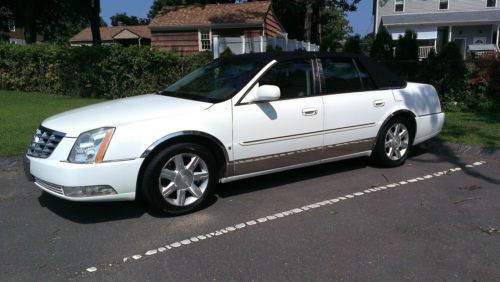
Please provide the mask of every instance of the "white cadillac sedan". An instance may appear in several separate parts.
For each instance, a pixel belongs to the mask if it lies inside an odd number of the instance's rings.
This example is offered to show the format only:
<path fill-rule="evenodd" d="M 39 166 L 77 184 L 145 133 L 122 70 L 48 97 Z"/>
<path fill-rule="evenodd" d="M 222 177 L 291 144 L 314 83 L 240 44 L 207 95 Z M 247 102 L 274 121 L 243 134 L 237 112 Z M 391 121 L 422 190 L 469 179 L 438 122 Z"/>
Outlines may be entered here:
<path fill-rule="evenodd" d="M 430 85 L 405 82 L 381 65 L 366 57 L 356 55 L 300 52 L 296 53 L 256 54 L 243 55 L 217 60 L 195 71 L 157 94 L 139 96 L 106 102 L 66 112 L 46 119 L 37 130 L 25 158 L 26 175 L 39 187 L 54 196 L 73 201 L 102 201 L 133 200 L 140 195 L 155 209 L 172 214 L 187 213 L 202 206 L 213 192 L 218 182 L 225 182 L 328 162 L 370 155 L 381 164 L 390 167 L 402 165 L 413 146 L 437 135 L 442 129 L 444 117 L 436 90 Z"/>

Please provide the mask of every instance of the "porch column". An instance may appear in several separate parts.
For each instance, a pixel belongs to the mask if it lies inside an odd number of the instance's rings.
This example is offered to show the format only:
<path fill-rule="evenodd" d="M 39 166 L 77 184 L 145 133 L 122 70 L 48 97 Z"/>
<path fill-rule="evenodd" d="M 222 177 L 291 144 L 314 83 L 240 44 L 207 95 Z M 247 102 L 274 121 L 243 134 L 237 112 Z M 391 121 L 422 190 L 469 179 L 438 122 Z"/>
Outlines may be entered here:
<path fill-rule="evenodd" d="M 449 26 L 448 43 L 449 42 L 451 42 L 452 38 L 452 31 L 453 27 L 451 26 Z"/>
<path fill-rule="evenodd" d="M 500 23 L 498 24 L 497 25 L 497 32 L 496 41 L 496 45 L 498 48 L 499 44 L 500 40 L 499 42 L 500 34 Z"/>

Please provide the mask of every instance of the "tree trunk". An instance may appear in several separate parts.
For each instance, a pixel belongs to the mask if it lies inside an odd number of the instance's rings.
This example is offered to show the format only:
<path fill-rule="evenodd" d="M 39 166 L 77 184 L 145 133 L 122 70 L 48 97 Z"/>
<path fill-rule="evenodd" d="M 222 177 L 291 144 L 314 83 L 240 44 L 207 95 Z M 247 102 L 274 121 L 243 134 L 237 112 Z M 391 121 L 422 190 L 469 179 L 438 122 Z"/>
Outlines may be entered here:
<path fill-rule="evenodd" d="M 311 40 L 311 33 L 313 17 L 313 1 L 311 0 L 306 0 L 306 10 L 304 22 L 304 41 L 310 42 Z"/>
<path fill-rule="evenodd" d="M 100 24 L 100 0 L 87 0 L 89 5 L 88 8 L 88 18 L 90 22 L 92 35 L 93 46 L 101 45 Z"/>
<path fill-rule="evenodd" d="M 29 44 L 35 43 L 37 39 L 36 37 L 37 35 L 35 22 L 34 15 L 34 9 L 35 9 L 33 0 L 28 0 L 24 1 L 25 6 L 24 9 L 24 35 L 26 43 Z"/>

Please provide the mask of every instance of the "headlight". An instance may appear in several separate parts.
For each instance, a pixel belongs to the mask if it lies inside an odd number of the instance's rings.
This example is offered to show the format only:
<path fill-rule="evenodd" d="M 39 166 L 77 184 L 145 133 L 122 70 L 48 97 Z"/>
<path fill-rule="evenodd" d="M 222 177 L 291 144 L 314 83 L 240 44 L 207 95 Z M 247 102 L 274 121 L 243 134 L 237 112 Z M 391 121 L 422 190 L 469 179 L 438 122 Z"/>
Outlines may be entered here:
<path fill-rule="evenodd" d="M 106 151 L 110 141 L 115 129 L 113 128 L 101 128 L 82 133 L 77 139 L 72 149 L 68 158 L 68 161 L 72 163 L 86 164 L 89 163 L 99 163 L 103 161 L 104 155 Z"/>

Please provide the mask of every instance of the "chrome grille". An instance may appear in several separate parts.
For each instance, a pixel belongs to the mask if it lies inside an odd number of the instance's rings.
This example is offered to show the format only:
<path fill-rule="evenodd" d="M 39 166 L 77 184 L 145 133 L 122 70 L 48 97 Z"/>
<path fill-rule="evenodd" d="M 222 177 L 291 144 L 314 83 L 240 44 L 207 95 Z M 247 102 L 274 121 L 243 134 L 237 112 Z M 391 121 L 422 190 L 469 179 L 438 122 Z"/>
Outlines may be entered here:
<path fill-rule="evenodd" d="M 65 133 L 55 131 L 42 127 L 36 130 L 36 131 L 31 144 L 28 149 L 27 155 L 32 157 L 41 158 L 48 158 L 52 153 L 65 135 Z"/>
<path fill-rule="evenodd" d="M 62 186 L 61 186 L 47 182 L 38 178 L 35 178 L 35 183 L 46 189 L 58 194 L 63 195 L 64 195 L 63 189 Z"/>

